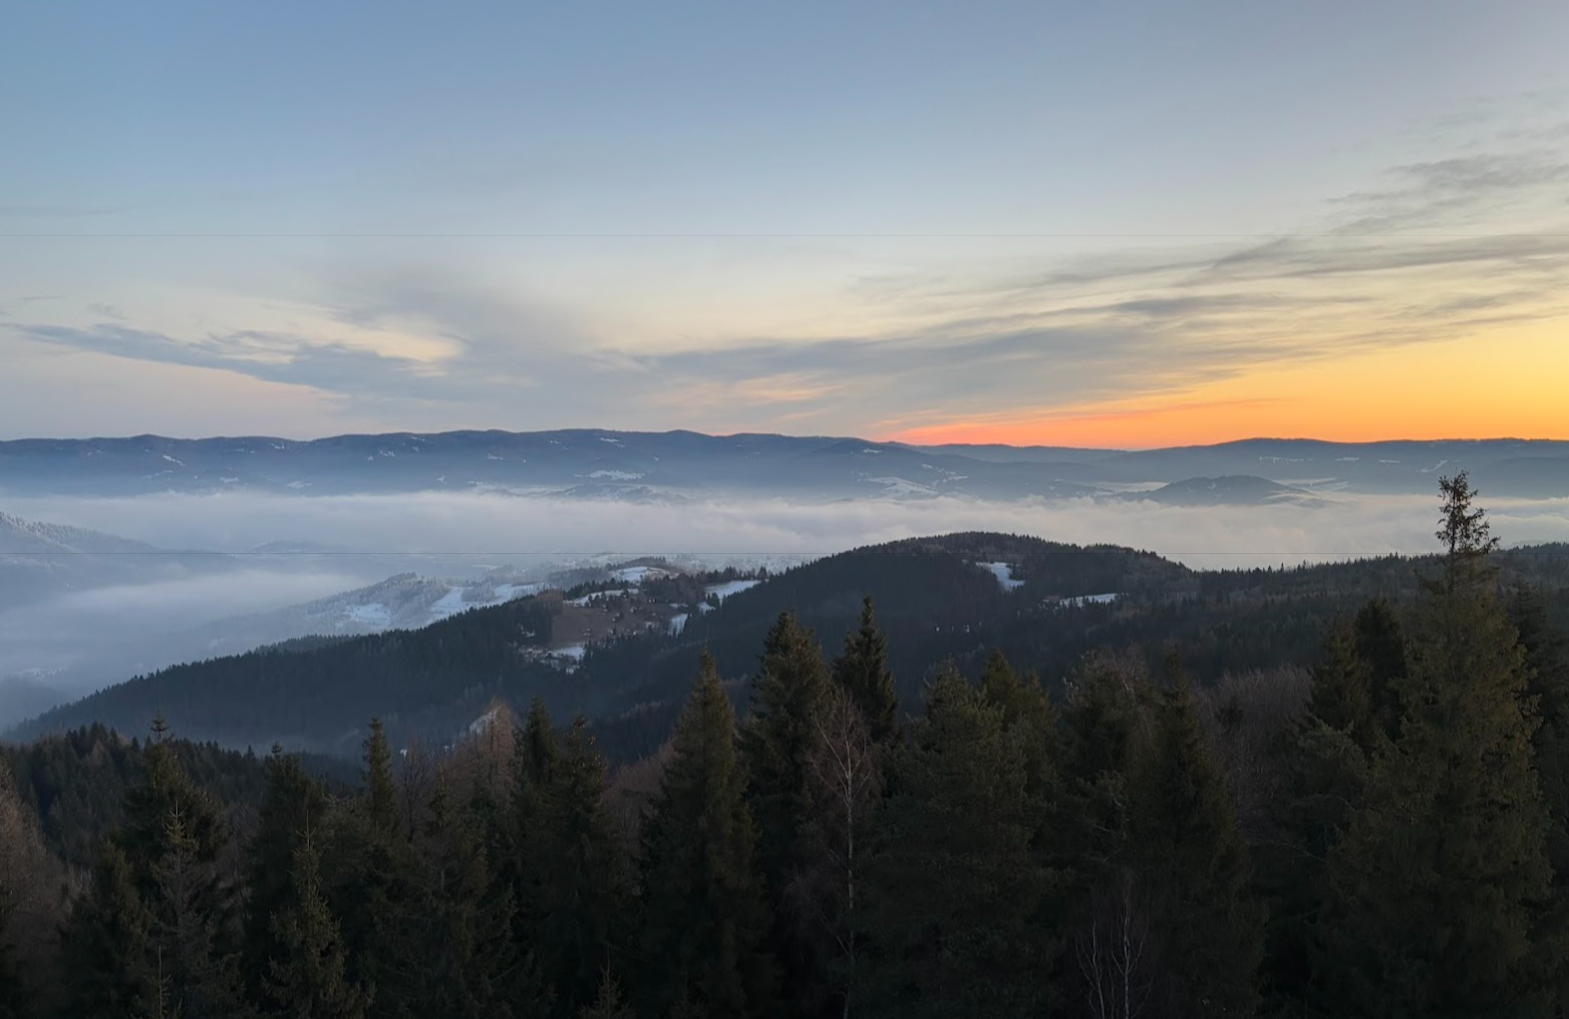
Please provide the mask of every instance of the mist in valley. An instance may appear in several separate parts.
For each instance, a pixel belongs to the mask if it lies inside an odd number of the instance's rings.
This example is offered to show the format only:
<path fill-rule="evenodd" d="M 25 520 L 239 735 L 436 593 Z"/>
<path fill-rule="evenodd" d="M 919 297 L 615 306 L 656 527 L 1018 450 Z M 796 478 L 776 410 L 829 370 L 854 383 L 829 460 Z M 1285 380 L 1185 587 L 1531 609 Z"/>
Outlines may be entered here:
<path fill-rule="evenodd" d="M 463 584 L 495 571 L 541 581 L 563 567 L 650 555 L 684 556 L 708 566 L 782 566 L 868 544 L 953 531 L 991 531 L 1026 534 L 1073 544 L 1109 543 L 1147 549 L 1199 569 L 1245 568 L 1426 551 L 1433 547 L 1436 502 L 1427 497 L 1336 495 L 1320 505 L 1170 507 L 1145 502 L 1080 499 L 982 502 L 969 499 L 881 500 L 726 499 L 641 503 L 426 493 L 380 496 L 282 497 L 237 494 L 168 496 L 8 499 L 6 512 L 28 519 L 91 529 L 169 549 L 214 551 L 234 557 L 229 569 L 190 575 L 164 565 L 138 582 L 66 591 L 0 613 L 0 726 L 9 725 L 45 706 L 152 669 L 318 631 L 320 627 L 282 610 L 409 573 Z M 1569 500 L 1498 500 L 1487 503 L 1497 533 L 1507 544 L 1569 540 Z"/>

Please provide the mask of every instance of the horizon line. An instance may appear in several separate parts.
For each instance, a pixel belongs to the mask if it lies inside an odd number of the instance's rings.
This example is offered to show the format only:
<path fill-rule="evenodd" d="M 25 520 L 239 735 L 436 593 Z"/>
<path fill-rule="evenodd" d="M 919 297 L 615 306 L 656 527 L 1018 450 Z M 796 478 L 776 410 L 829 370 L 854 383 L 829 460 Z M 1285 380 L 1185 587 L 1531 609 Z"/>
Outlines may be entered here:
<path fill-rule="evenodd" d="M 295 438 L 261 433 L 237 434 L 171 435 L 148 432 L 132 434 L 73 436 L 25 435 L 0 439 L 0 445 L 17 443 L 116 442 L 151 440 L 170 442 L 196 442 L 262 440 L 307 444 L 337 439 L 394 437 L 425 438 L 465 434 L 518 436 L 581 433 L 640 436 L 693 435 L 717 439 L 759 437 L 833 441 L 854 441 L 913 449 L 1055 449 L 1113 454 L 1183 449 L 1203 449 L 1260 442 L 1310 443 L 1333 446 L 1359 446 L 1389 444 L 1569 443 L 1569 438 L 1509 436 L 1452 436 L 1422 439 L 1403 437 L 1350 440 L 1281 435 L 1254 434 L 1215 442 L 1141 446 L 1088 446 L 1046 443 L 970 442 L 910 442 L 894 439 L 874 439 L 852 434 L 837 435 L 760 431 L 710 432 L 687 428 L 655 430 L 595 427 L 564 427 L 543 429 L 453 428 L 425 431 L 396 430 L 329 433 L 309 438 Z"/>

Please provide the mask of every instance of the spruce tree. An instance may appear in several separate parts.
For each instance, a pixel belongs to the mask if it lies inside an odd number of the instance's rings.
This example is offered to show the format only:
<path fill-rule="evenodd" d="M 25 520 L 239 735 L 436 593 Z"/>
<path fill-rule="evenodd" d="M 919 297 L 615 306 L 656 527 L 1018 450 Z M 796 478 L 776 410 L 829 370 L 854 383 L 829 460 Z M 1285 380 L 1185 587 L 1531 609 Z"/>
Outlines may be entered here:
<path fill-rule="evenodd" d="M 155 994 L 156 974 L 150 940 L 152 917 L 137 891 L 131 867 L 124 852 L 112 840 L 103 844 L 93 866 L 86 894 L 76 902 L 62 932 L 61 952 L 64 971 L 70 974 L 69 991 L 71 1015 L 116 1017 L 131 1015 Z"/>
<path fill-rule="evenodd" d="M 493 1017 L 509 1019 L 515 1015 L 546 1015 L 545 1008 L 530 1012 L 530 1006 L 538 1003 L 541 987 L 515 983 L 522 973 L 518 965 L 519 949 L 511 935 L 513 904 L 509 895 L 491 896 L 490 875 L 479 832 L 472 819 L 453 809 L 445 775 L 439 777 L 420 849 L 425 884 L 416 921 L 419 942 L 413 956 L 418 960 L 418 978 L 404 993 L 401 1004 L 415 1014 L 432 1019 Z"/>
<path fill-rule="evenodd" d="M 1048 811 L 1056 802 L 1060 780 L 1058 716 L 1050 697 L 1036 675 L 1023 676 L 1014 669 L 1000 650 L 993 649 L 983 670 L 980 683 L 981 694 L 987 703 L 1001 710 L 1006 731 L 1019 742 L 1025 758 L 1027 792 L 1044 825 Z"/>
<path fill-rule="evenodd" d="M 319 783 L 307 775 L 297 756 L 284 754 L 277 745 L 264 763 L 265 789 L 256 833 L 247 847 L 247 899 L 245 905 L 243 935 L 244 966 L 248 987 L 258 992 L 278 951 L 273 919 L 296 892 L 295 858 L 310 830 L 321 825 L 326 810 L 325 795 Z"/>
<path fill-rule="evenodd" d="M 620 988 L 607 965 L 602 968 L 599 984 L 592 1004 L 584 1006 L 577 1014 L 577 1019 L 636 1019 L 635 1014 L 629 1005 L 623 1002 Z"/>
<path fill-rule="evenodd" d="M 1356 631 L 1348 624 L 1338 621 L 1331 629 L 1325 643 L 1324 659 L 1314 671 L 1310 699 L 1311 713 L 1330 728 L 1351 734 L 1353 739 L 1367 751 L 1372 751 L 1374 733 L 1384 731 L 1376 725 L 1372 696 L 1372 671 L 1367 661 L 1359 654 Z"/>
<path fill-rule="evenodd" d="M 787 891 L 807 862 L 806 830 L 813 813 L 811 764 L 821 740 L 821 723 L 832 687 L 820 647 L 810 632 L 801 628 L 790 613 L 781 613 L 765 639 L 764 652 L 751 692 L 751 713 L 741 734 L 741 746 L 748 776 L 747 797 L 758 835 L 757 857 L 775 926 L 769 944 L 792 991 L 792 1001 L 810 1011 L 827 991 L 820 974 L 820 945 L 804 935 L 802 918 L 787 899 Z"/>
<path fill-rule="evenodd" d="M 523 726 L 515 730 L 512 763 L 511 820 L 507 855 L 496 862 L 495 884 L 512 899 L 514 940 L 520 945 L 529 965 L 541 965 L 540 960 L 554 951 L 543 937 L 544 896 L 543 871 L 549 853 L 546 816 L 556 769 L 561 753 L 551 717 L 541 697 L 533 698 Z"/>
<path fill-rule="evenodd" d="M 748 797 L 759 837 L 759 861 L 773 894 L 777 895 L 788 881 L 797 856 L 800 833 L 811 808 L 808 775 L 809 762 L 819 739 L 818 725 L 831 687 L 821 650 L 809 631 L 800 628 L 791 614 L 781 614 L 766 637 L 759 671 L 752 684 L 750 716 L 741 734 L 741 745 L 749 777 Z"/>
<path fill-rule="evenodd" d="M 171 1008 L 186 1016 L 241 1016 L 249 1013 L 241 987 L 238 955 L 230 950 L 223 914 L 213 912 L 211 889 L 218 883 L 215 864 L 201 860 L 197 841 L 187 833 L 182 816 L 175 810 L 166 821 L 166 855 L 155 865 L 156 894 L 151 901 L 152 922 L 149 931 L 152 950 L 160 965 L 162 981 Z"/>
<path fill-rule="evenodd" d="M 887 743 L 896 735 L 898 727 L 898 706 L 894 680 L 888 666 L 886 640 L 876 625 L 872 599 L 864 596 L 858 629 L 846 636 L 842 653 L 833 661 L 832 676 L 838 686 L 849 693 L 863 714 L 872 737 L 877 743 Z"/>
<path fill-rule="evenodd" d="M 401 1016 L 401 1002 L 417 994 L 422 975 L 418 965 L 420 919 L 428 914 L 416 859 L 400 828 L 397 801 L 391 771 L 391 757 L 380 721 L 372 721 L 370 735 L 364 742 L 363 787 L 360 796 L 345 809 L 333 813 L 323 837 L 322 883 L 330 911 L 340 923 L 351 982 L 377 989 L 368 1011 L 372 1018 Z"/>
<path fill-rule="evenodd" d="M 1405 630 L 1395 606 L 1385 598 L 1374 598 L 1359 610 L 1354 623 L 1356 653 L 1367 666 L 1370 709 L 1388 740 L 1397 736 L 1403 710 L 1399 700 L 1399 691 L 1407 672 L 1407 651 Z"/>
<path fill-rule="evenodd" d="M 1366 795 L 1328 864 L 1329 900 L 1323 929 L 1335 979 L 1325 1006 L 1349 1016 L 1537 1015 L 1552 984 L 1533 943 L 1533 920 L 1549 894 L 1551 875 L 1545 847 L 1549 823 L 1531 757 L 1535 719 L 1525 698 L 1528 677 L 1516 635 L 1495 595 L 1495 576 L 1486 557 L 1496 546 L 1464 472 L 1441 481 L 1443 508 L 1438 536 L 1445 549 L 1440 573 L 1422 581 L 1424 595 L 1412 637 L 1407 673 L 1397 689 L 1404 713 L 1393 750 L 1373 764 Z"/>
<path fill-rule="evenodd" d="M 1321 905 L 1325 859 L 1345 829 L 1353 810 L 1361 803 L 1372 759 L 1389 751 L 1389 739 L 1370 692 L 1372 669 L 1359 650 L 1353 628 L 1339 621 L 1327 635 L 1325 660 L 1314 670 L 1309 711 L 1290 735 L 1275 746 L 1272 761 L 1283 773 L 1282 791 L 1267 811 L 1268 830 L 1252 852 L 1256 888 L 1269 907 L 1269 932 L 1262 972 L 1269 1007 L 1284 1001 L 1300 1002 L 1317 980 L 1318 957 L 1314 921 Z"/>
<path fill-rule="evenodd" d="M 381 719 L 375 718 L 370 721 L 370 732 L 363 744 L 364 759 L 363 780 L 365 795 L 363 802 L 363 811 L 373 826 L 391 833 L 396 831 L 398 823 L 397 794 L 391 767 L 391 753 Z"/>
<path fill-rule="evenodd" d="M 182 832 L 195 859 L 204 864 L 216 863 L 227 839 L 216 807 L 208 796 L 199 790 L 176 758 L 174 741 L 161 715 L 153 722 L 153 735 L 146 744 L 139 780 L 125 792 L 125 822 L 114 836 L 129 863 L 139 892 L 145 897 L 152 895 L 157 882 L 155 868 L 171 852 L 169 818 L 180 816 Z M 218 909 L 216 880 L 202 893 L 210 897 L 203 907 Z"/>
<path fill-rule="evenodd" d="M 1131 776 L 1128 832 L 1137 892 L 1153 942 L 1150 1004 L 1155 1015 L 1179 1019 L 1251 1015 L 1258 1001 L 1257 973 L 1263 950 L 1264 912 L 1250 897 L 1247 853 L 1222 771 L 1207 742 L 1186 680 L 1163 693 L 1156 712 L 1153 738 Z"/>
<path fill-rule="evenodd" d="M 930 687 L 924 717 L 908 725 L 893 762 L 895 790 L 881 808 L 866 877 L 870 952 L 867 1012 L 888 1016 L 973 1017 L 1034 1014 L 1044 1003 L 1043 940 L 1030 923 L 1043 893 L 1043 876 L 1030 851 L 1032 826 L 1027 809 L 1025 761 L 1021 745 L 1006 735 L 1002 711 L 990 705 L 948 665 Z"/>
<path fill-rule="evenodd" d="M 606 803 L 606 768 L 585 717 L 578 716 L 565 738 L 555 765 L 541 819 L 542 850 L 538 862 L 541 912 L 538 931 L 546 974 L 558 994 L 559 1011 L 570 1016 L 595 999 L 614 946 L 623 941 L 630 895 L 628 863 Z"/>
<path fill-rule="evenodd" d="M 746 778 L 737 751 L 734 718 L 711 656 L 704 652 L 696 684 L 673 733 L 671 756 L 644 831 L 640 947 L 644 975 L 641 986 L 649 1012 L 661 1015 L 681 1002 L 715 1019 L 768 1014 L 775 996 L 774 964 L 760 948 L 771 924 L 754 858 L 756 838 L 745 796 Z"/>
<path fill-rule="evenodd" d="M 351 983 L 346 974 L 345 954 L 340 931 L 321 892 L 319 855 L 308 829 L 303 830 L 288 874 L 288 894 L 271 920 L 273 954 L 268 961 L 268 971 L 262 985 L 272 1014 L 284 1019 L 363 1019 L 375 989 Z"/>
<path fill-rule="evenodd" d="M 1509 616 L 1517 632 L 1528 676 L 1527 697 L 1535 706 L 1539 724 L 1533 735 L 1533 756 L 1549 818 L 1547 853 L 1554 874 L 1550 899 L 1537 923 L 1537 957 L 1543 961 L 1544 979 L 1555 985 L 1554 994 L 1560 1014 L 1569 1011 L 1569 969 L 1557 961 L 1569 957 L 1569 642 L 1550 624 L 1540 589 L 1527 585 L 1518 590 L 1509 605 Z"/>

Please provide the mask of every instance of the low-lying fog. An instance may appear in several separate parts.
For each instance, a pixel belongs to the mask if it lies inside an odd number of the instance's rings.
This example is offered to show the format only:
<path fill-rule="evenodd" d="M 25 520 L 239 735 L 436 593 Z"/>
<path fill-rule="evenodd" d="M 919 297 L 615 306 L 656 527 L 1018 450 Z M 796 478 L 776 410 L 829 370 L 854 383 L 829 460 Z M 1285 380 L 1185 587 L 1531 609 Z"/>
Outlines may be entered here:
<path fill-rule="evenodd" d="M 674 504 L 572 501 L 432 493 L 358 497 L 160 496 L 108 499 L 10 499 L 3 510 L 26 519 L 89 528 L 167 548 L 228 552 L 242 557 L 230 572 L 76 591 L 0 613 L 0 677 L 24 672 L 71 695 L 193 654 L 176 636 L 217 620 L 263 613 L 373 583 L 402 570 L 462 580 L 499 565 L 539 568 L 592 555 L 695 554 L 718 565 L 817 556 L 890 539 L 960 530 L 1026 533 L 1070 543 L 1116 543 L 1152 550 L 1200 569 L 1273 565 L 1434 549 L 1437 497 L 1359 497 L 1338 493 L 1330 506 L 1164 507 L 1148 503 L 1077 500 L 985 503 L 964 500 L 803 502 L 740 499 Z M 1569 540 L 1569 500 L 1485 500 L 1496 532 L 1506 544 Z M 313 552 L 253 554 L 259 545 L 308 545 Z M 0 729 L 17 719 L 6 717 L 6 699 L 0 695 Z"/>

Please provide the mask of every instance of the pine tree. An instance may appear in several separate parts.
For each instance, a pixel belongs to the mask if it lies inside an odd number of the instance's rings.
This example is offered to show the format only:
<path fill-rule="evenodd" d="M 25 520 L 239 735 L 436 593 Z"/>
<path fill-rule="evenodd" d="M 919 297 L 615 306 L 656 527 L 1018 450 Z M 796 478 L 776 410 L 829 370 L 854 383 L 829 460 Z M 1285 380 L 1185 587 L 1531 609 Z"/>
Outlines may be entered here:
<path fill-rule="evenodd" d="M 673 732 L 671 757 L 644 832 L 640 945 L 645 968 L 642 986 L 650 1012 L 661 1013 L 682 1002 L 717 1017 L 767 1014 L 775 992 L 773 964 L 760 947 L 771 922 L 754 862 L 755 836 L 744 795 L 746 779 L 737 751 L 734 718 L 711 656 L 704 653 L 695 687 Z"/>
<path fill-rule="evenodd" d="M 594 999 L 613 947 L 623 938 L 630 890 L 628 864 L 606 804 L 606 768 L 585 717 L 579 716 L 568 733 L 555 764 L 541 820 L 543 851 L 538 859 L 541 908 L 538 939 L 545 953 L 543 961 L 563 1013 L 571 1016 Z"/>
<path fill-rule="evenodd" d="M 284 754 L 276 745 L 264 764 L 266 785 L 257 830 L 247 850 L 247 898 L 244 916 L 243 946 L 247 986 L 258 992 L 269 971 L 270 961 L 279 953 L 273 919 L 296 892 L 295 858 L 309 831 L 320 825 L 326 808 L 322 786 L 307 775 L 297 756 Z"/>
<path fill-rule="evenodd" d="M 886 639 L 876 625 L 872 599 L 867 595 L 863 600 L 859 628 L 845 637 L 843 653 L 833 661 L 832 674 L 837 685 L 848 692 L 864 715 L 873 740 L 879 743 L 888 743 L 898 732 L 898 702 L 893 677 L 888 667 Z"/>
<path fill-rule="evenodd" d="M 95 861 L 86 895 L 77 901 L 62 932 L 62 961 L 65 972 L 72 974 L 69 987 L 72 1016 L 129 1016 L 154 995 L 156 978 L 150 941 L 151 916 L 136 889 L 131 867 L 123 851 L 112 841 L 104 843 Z"/>
<path fill-rule="evenodd" d="M 1027 1015 L 1042 1006 L 1042 943 L 1030 922 L 1042 895 L 1043 879 L 1030 851 L 1032 828 L 1027 808 L 1024 755 L 1018 742 L 1006 736 L 1002 711 L 987 704 L 949 664 L 930 687 L 924 717 L 908 725 L 893 764 L 895 791 L 880 809 L 873 854 L 867 862 L 867 930 L 875 956 L 869 968 L 867 1010 L 880 1015 L 945 1017 Z"/>
<path fill-rule="evenodd" d="M 319 855 L 308 829 L 301 832 L 288 877 L 289 892 L 280 909 L 271 917 L 273 953 L 264 983 L 265 995 L 272 1007 L 271 1012 L 282 1019 L 364 1019 L 374 989 L 355 985 L 347 979 L 344 948 L 340 933 L 321 891 Z"/>
<path fill-rule="evenodd" d="M 1533 945 L 1532 918 L 1548 897 L 1551 873 L 1545 850 L 1548 821 L 1530 754 L 1535 722 L 1525 698 L 1524 654 L 1495 595 L 1495 576 L 1486 559 L 1496 544 L 1463 472 L 1441 481 L 1443 564 L 1438 577 L 1423 580 L 1424 598 L 1411 644 L 1408 671 L 1397 691 L 1405 712 L 1393 751 L 1374 763 L 1366 795 L 1329 862 L 1329 900 L 1324 929 L 1336 982 L 1325 1005 L 1344 1015 L 1410 1016 L 1525 1015 L 1538 1013 L 1552 979 L 1543 973 Z"/>
<path fill-rule="evenodd" d="M 1250 897 L 1247 849 L 1237 825 L 1223 773 L 1206 741 L 1187 681 L 1180 681 L 1160 698 L 1152 742 L 1132 774 L 1128 828 L 1137 894 L 1142 901 L 1152 942 L 1151 1006 L 1155 1015 L 1182 1019 L 1252 1014 L 1258 1000 L 1257 973 L 1262 954 L 1264 913 Z"/>

